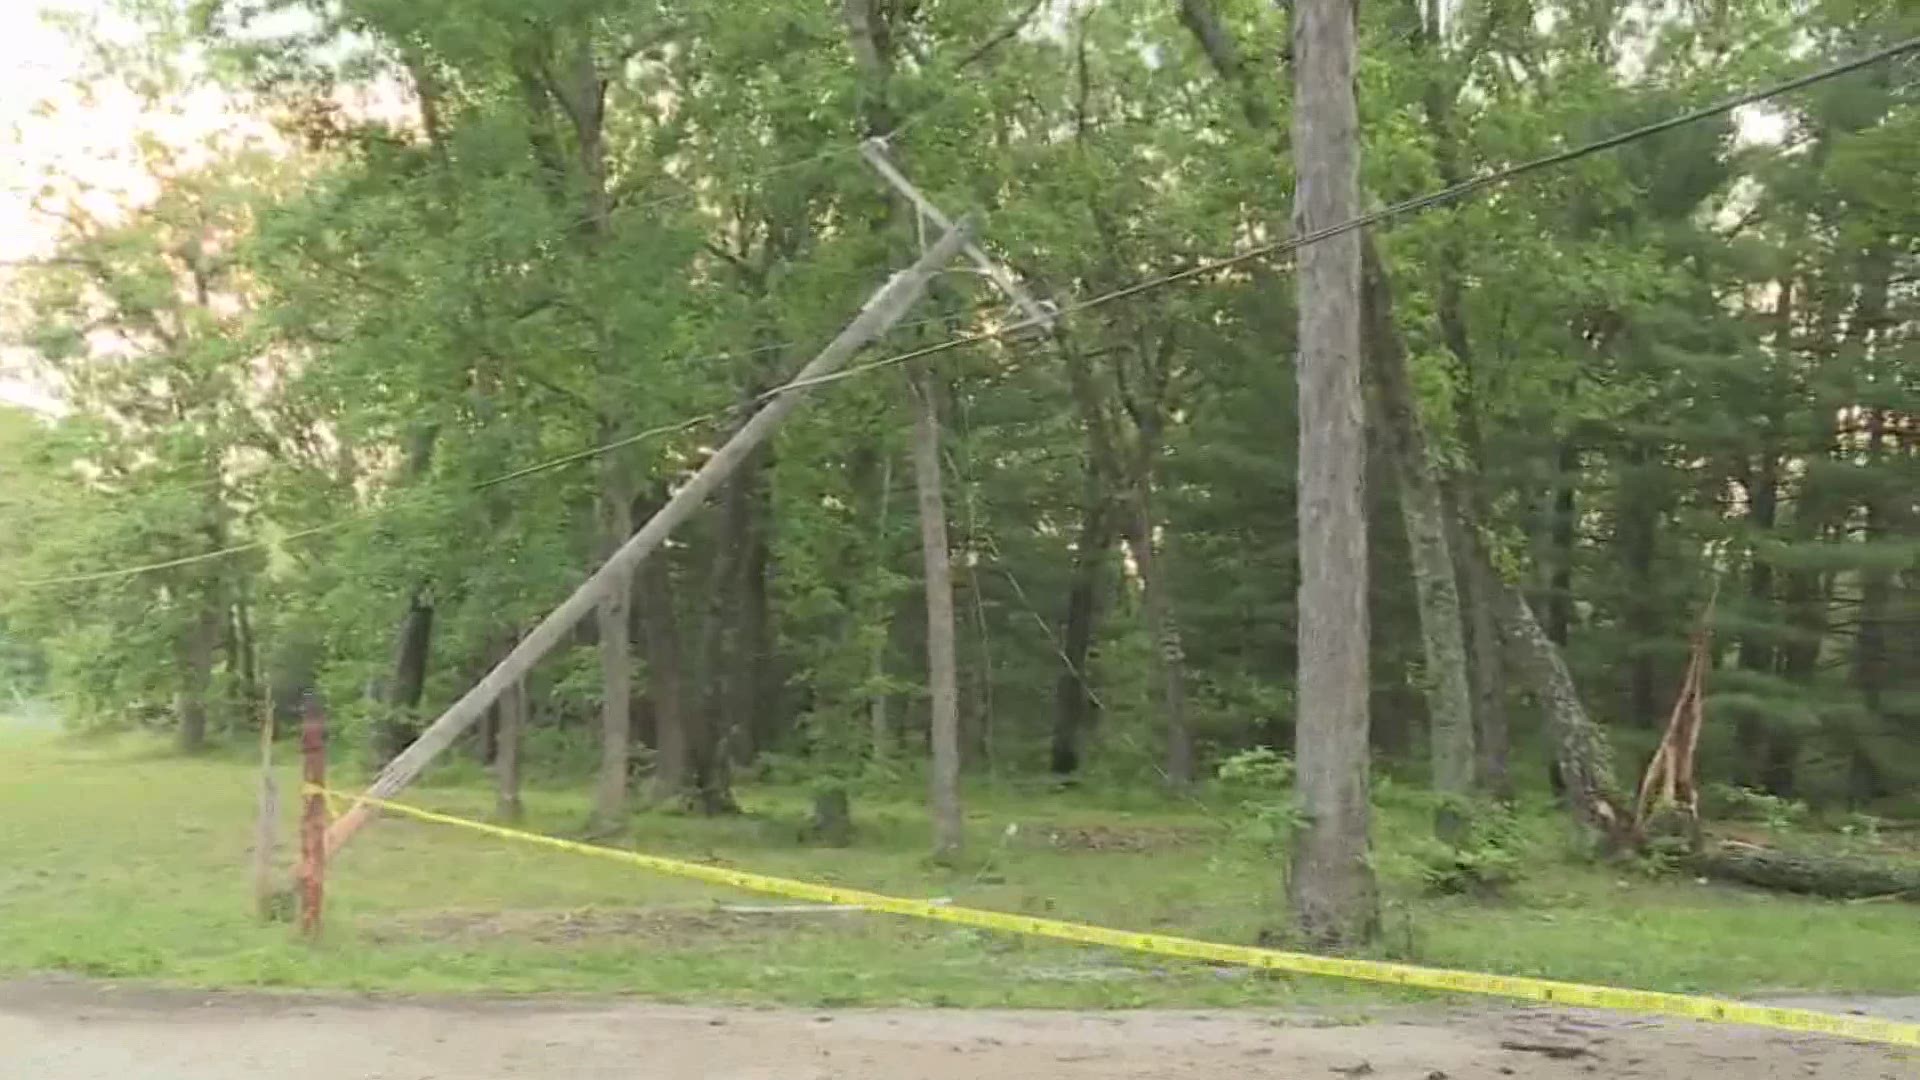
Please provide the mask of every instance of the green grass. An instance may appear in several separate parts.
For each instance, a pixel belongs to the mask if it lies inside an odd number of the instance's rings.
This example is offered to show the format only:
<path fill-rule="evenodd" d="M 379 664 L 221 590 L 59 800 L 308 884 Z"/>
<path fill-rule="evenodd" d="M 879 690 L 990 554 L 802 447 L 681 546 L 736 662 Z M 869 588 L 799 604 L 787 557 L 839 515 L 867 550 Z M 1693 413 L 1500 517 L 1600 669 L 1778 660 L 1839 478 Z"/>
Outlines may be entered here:
<path fill-rule="evenodd" d="M 0 742 L 0 974 L 53 971 L 203 985 L 442 991 L 627 993 L 699 1001 L 1057 1006 L 1368 1004 L 1391 994 L 1356 984 L 1280 978 L 870 915 L 725 916 L 713 904 L 757 901 L 626 867 L 405 820 L 383 820 L 350 847 L 330 877 L 327 935 L 314 947 L 252 917 L 248 866 L 256 771 L 233 758 L 178 759 L 141 740 L 88 742 L 15 734 Z M 910 792 L 857 796 L 858 844 L 834 851 L 796 842 L 806 796 L 792 787 L 747 787 L 739 793 L 748 815 L 718 822 L 662 813 L 638 814 L 627 842 L 641 850 L 975 906 L 1244 943 L 1277 920 L 1278 865 L 1221 827 L 1229 807 L 1146 801 L 1128 810 L 1079 794 L 969 792 L 970 862 L 958 871 L 927 866 L 923 814 Z M 1508 898 L 1489 902 L 1421 897 L 1410 845 L 1426 832 L 1421 809 L 1390 790 L 1376 824 L 1389 927 L 1379 955 L 1434 964 L 1682 991 L 1916 991 L 1911 906 L 1817 903 L 1713 888 L 1566 860 L 1560 822 L 1543 810 L 1526 819 L 1532 873 Z M 580 790 L 531 790 L 527 828 L 565 836 L 585 818 Z M 420 804 L 483 817 L 490 803 L 478 786 L 434 786 L 414 793 Z M 283 835 L 292 846 L 291 795 Z"/>

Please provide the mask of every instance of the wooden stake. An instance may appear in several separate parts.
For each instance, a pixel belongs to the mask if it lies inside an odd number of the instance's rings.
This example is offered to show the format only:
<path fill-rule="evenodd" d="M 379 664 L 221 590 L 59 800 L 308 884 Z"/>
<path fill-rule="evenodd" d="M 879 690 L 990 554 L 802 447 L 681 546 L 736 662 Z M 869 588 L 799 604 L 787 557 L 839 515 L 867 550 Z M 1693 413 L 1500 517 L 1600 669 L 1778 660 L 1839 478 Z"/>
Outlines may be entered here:
<path fill-rule="evenodd" d="M 971 221 L 963 219 L 908 269 L 895 274 L 868 301 L 841 333 L 783 389 L 739 429 L 653 517 L 565 600 L 526 635 L 479 683 L 454 703 L 378 775 L 366 795 L 390 800 L 407 787 L 437 755 L 446 749 L 509 688 L 522 681 L 536 663 L 564 640 L 612 586 L 624 587 L 634 570 L 663 544 L 672 531 L 691 517 L 749 455 L 770 439 L 776 428 L 797 408 L 809 386 L 844 366 L 857 352 L 890 329 L 923 294 L 933 275 L 967 245 L 972 231 Z M 325 833 L 328 853 L 335 852 L 372 817 L 373 807 L 358 801 Z"/>
<path fill-rule="evenodd" d="M 327 815 L 326 799 L 322 791 L 325 784 L 325 715 L 315 696 L 310 691 L 305 700 L 302 735 L 304 795 L 301 827 L 300 924 L 302 934 L 310 940 L 317 938 L 321 928 L 327 849 L 326 839 Z"/>

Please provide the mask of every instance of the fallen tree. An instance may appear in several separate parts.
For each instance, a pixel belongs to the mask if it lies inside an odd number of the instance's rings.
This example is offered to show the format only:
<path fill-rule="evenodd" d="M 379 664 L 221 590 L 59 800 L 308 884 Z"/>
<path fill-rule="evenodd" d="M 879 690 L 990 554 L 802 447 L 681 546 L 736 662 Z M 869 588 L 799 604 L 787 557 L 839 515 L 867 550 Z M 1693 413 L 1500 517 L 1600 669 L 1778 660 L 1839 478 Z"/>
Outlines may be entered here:
<path fill-rule="evenodd" d="M 1789 851 L 1736 841 L 1723 841 L 1706 847 L 1692 857 L 1688 864 L 1697 873 L 1708 878 L 1792 893 L 1838 899 L 1899 899 L 1920 902 L 1920 865 L 1854 856 L 1821 855 Z"/>

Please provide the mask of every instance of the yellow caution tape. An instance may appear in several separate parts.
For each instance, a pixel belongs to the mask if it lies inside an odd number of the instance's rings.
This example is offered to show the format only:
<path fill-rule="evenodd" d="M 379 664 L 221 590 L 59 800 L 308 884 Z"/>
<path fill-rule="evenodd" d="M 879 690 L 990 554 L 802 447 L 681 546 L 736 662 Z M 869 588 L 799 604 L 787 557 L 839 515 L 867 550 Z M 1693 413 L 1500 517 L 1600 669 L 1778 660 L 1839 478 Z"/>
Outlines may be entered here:
<path fill-rule="evenodd" d="M 1920 1047 L 1920 1024 L 1753 1004 L 1725 999 L 1510 976 L 1240 946 L 933 903 L 780 878 L 570 841 L 434 812 L 368 796 L 356 796 L 360 802 L 409 817 L 507 839 L 629 864 L 664 874 L 780 897 L 853 907 L 914 918 L 1153 954 L 1274 971 L 1358 980 L 1415 988 L 1495 996 L 1569 1007 L 1604 1009 L 1821 1034 L 1901 1046 Z"/>

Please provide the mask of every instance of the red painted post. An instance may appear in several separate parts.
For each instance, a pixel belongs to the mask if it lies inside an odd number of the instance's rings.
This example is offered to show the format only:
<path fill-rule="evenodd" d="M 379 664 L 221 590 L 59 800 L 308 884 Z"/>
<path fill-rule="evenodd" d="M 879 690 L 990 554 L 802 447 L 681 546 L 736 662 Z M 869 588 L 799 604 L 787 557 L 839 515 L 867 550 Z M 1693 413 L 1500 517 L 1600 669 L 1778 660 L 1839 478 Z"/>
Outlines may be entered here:
<path fill-rule="evenodd" d="M 317 938 L 321 927 L 326 857 L 325 836 L 327 825 L 326 799 L 322 793 L 325 783 L 325 715 L 315 696 L 310 692 L 305 699 L 302 731 L 303 767 L 303 811 L 301 823 L 301 892 L 300 923 L 302 934 L 309 939 Z"/>

